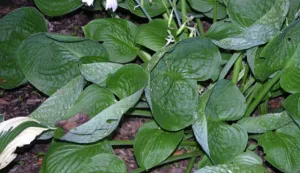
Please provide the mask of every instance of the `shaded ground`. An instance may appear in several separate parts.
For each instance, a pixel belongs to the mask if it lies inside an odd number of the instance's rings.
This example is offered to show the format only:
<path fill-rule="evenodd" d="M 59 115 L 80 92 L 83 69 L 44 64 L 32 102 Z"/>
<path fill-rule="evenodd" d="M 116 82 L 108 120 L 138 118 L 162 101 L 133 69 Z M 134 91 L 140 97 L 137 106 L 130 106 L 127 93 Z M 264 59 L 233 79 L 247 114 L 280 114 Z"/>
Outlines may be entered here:
<path fill-rule="evenodd" d="M 30 85 L 25 85 L 13 90 L 6 90 L 0 89 L 0 114 L 5 114 L 5 120 L 15 117 L 22 116 L 27 116 L 39 106 L 47 97 Z M 38 173 L 42 162 L 43 156 L 47 151 L 49 141 L 36 141 L 32 144 L 17 151 L 18 155 L 14 162 L 9 165 L 5 170 L 0 171 L 0 172 L 19 173 Z M 48 21 L 49 32 L 53 32 L 71 35 L 84 36 L 81 27 L 85 25 L 90 21 L 97 18 L 104 18 L 109 16 L 104 12 L 89 12 L 80 10 L 73 13 L 60 17 L 52 18 L 46 17 Z M 138 129 L 147 119 L 125 117 L 122 121 L 120 126 L 115 133 L 116 134 L 114 139 L 123 140 L 133 140 Z M 0 3 L 0 18 L 17 8 L 25 6 L 34 6 L 33 0 L 2 0 Z M 132 170 L 138 168 L 131 148 L 115 148 L 114 150 L 115 154 L 125 161 L 128 170 Z M 154 173 L 183 173 L 188 163 L 188 160 L 184 160 L 173 164 L 166 165 L 150 172 Z M 122 9 L 119 9 L 119 15 L 123 18 L 130 18 L 130 16 L 123 13 Z M 186 149 L 181 149 L 175 153 L 178 154 L 185 153 Z M 257 149 L 257 153 L 262 157 L 264 157 L 261 149 Z M 277 101 L 272 101 L 272 105 L 277 106 L 280 101 L 276 100 Z M 205 31 L 209 27 L 209 23 L 204 23 Z M 143 23 L 144 19 L 138 19 Z M 269 172 L 277 172 L 270 169 Z M 196 166 L 194 166 L 194 171 Z"/>

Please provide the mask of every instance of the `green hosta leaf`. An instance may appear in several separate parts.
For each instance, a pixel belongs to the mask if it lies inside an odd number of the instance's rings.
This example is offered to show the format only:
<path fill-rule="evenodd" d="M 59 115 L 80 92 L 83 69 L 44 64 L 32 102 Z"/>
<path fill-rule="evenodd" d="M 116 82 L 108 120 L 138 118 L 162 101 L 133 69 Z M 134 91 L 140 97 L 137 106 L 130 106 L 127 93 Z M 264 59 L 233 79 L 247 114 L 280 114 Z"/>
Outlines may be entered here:
<path fill-rule="evenodd" d="M 125 98 L 126 97 L 135 93 L 136 91 L 145 86 L 145 85 L 148 81 L 148 76 L 141 66 L 134 64 L 127 64 L 129 65 L 125 65 L 118 70 L 113 74 L 112 74 L 107 78 L 106 83 L 107 87 L 113 92 L 121 99 Z"/>
<path fill-rule="evenodd" d="M 262 165 L 262 160 L 255 154 L 251 152 L 245 152 L 238 156 L 234 159 L 233 163 L 226 164 L 213 166 L 208 166 L 201 169 L 195 172 L 196 173 L 268 173 L 268 172 Z"/>
<path fill-rule="evenodd" d="M 184 134 L 183 131 L 173 132 L 168 132 L 161 129 L 157 125 L 154 121 L 152 121 L 143 125 L 139 130 L 135 139 L 134 146 L 134 153 L 138 163 L 140 167 L 147 169 L 149 169 L 167 159 L 171 153 L 175 150 L 182 139 Z"/>
<path fill-rule="evenodd" d="M 298 0 L 290 0 L 290 4 L 289 11 L 287 17 L 287 19 L 289 23 L 293 22 L 293 19 L 294 21 L 296 15 L 300 8 L 300 1 Z"/>
<path fill-rule="evenodd" d="M 228 0 L 228 6 L 233 8 L 228 9 L 228 13 L 233 24 L 235 29 L 229 29 L 229 25 L 222 27 L 220 23 L 216 23 L 212 25 L 211 31 L 209 35 L 220 35 L 220 38 L 214 38 L 214 43 L 219 46 L 225 49 L 241 50 L 248 49 L 252 47 L 264 44 L 271 40 L 273 36 L 279 33 L 280 29 L 288 11 L 289 5 L 289 0 L 276 0 L 272 4 L 272 8 L 268 7 L 270 6 L 269 0 L 264 0 L 263 2 L 267 2 L 269 3 L 256 3 L 257 0 L 253 1 L 247 1 L 247 3 L 244 3 L 245 0 L 240 1 L 236 0 Z M 254 16 L 246 14 L 244 19 L 244 14 L 250 9 L 255 9 L 255 14 Z M 240 31 L 236 28 L 240 28 L 241 33 L 235 31 Z M 211 32 L 221 32 L 219 33 L 212 33 Z M 263 10 L 257 10 L 257 8 L 261 9 Z M 228 30 L 232 30 L 229 33 Z"/>
<path fill-rule="evenodd" d="M 104 46 L 109 53 L 110 61 L 121 63 L 131 62 L 137 55 L 138 49 L 135 45 L 135 37 L 137 33 L 137 26 L 127 20 L 124 19 L 110 18 L 107 19 L 100 19 L 94 20 L 89 23 L 85 26 L 83 28 L 84 33 L 86 37 L 99 41 L 103 41 Z"/>
<path fill-rule="evenodd" d="M 87 145 L 79 145 L 70 143 L 60 142 L 53 141 L 47 153 L 43 159 L 42 167 L 40 171 L 42 173 L 52 173 L 57 172 L 72 173 L 82 173 L 83 168 L 86 168 L 87 165 L 95 162 L 95 157 L 102 153 L 112 153 L 112 150 L 110 146 L 107 142 L 101 142 L 93 144 Z M 83 172 L 92 173 L 92 171 L 89 172 L 86 170 Z M 103 164 L 102 162 L 98 164 Z"/>
<path fill-rule="evenodd" d="M 71 80 L 80 74 L 79 66 L 81 57 L 90 56 L 94 56 L 107 57 L 106 50 L 102 46 L 102 45 L 94 41 L 77 37 L 66 36 L 53 34 L 47 34 L 43 33 L 31 37 L 24 41 L 20 47 L 18 52 L 19 64 L 24 74 L 29 81 L 38 89 L 44 93 L 48 95 L 52 94 Z"/>
<path fill-rule="evenodd" d="M 18 86 L 24 82 L 25 78 L 17 63 L 17 57 L 16 52 L 23 40 L 24 40 L 30 36 L 35 33 L 42 32 L 47 32 L 47 27 L 45 19 L 42 14 L 40 14 L 36 9 L 29 7 L 31 8 L 22 8 L 15 10 L 3 17 L 0 21 L 0 66 L 0 88 L 10 89 L 14 88 Z"/>
<path fill-rule="evenodd" d="M 40 10 L 45 14 L 49 16 L 60 16 L 71 12 L 81 7 L 83 4 L 81 0 L 52 0 L 50 1 L 46 0 L 34 0 L 35 3 Z"/>
<path fill-rule="evenodd" d="M 155 19 L 146 24 L 140 25 L 138 28 L 138 30 L 136 38 L 136 43 L 144 46 L 152 50 L 157 51 L 163 48 L 166 44 L 166 39 L 168 36 L 168 31 L 167 33 L 168 27 L 168 25 L 166 21 L 162 19 Z"/>
<path fill-rule="evenodd" d="M 300 156 L 299 158 L 300 150 L 300 130 L 298 126 L 293 123 L 290 124 L 279 129 L 274 132 L 270 131 L 271 132 L 265 133 L 259 140 L 259 144 L 263 147 L 265 154 L 266 152 L 266 157 L 267 161 L 277 168 L 283 172 L 289 173 L 293 173 L 300 172 Z"/>
<path fill-rule="evenodd" d="M 300 128 L 300 113 L 299 109 L 300 103 L 300 93 L 296 93 L 291 95 L 286 99 L 284 103 L 284 107 L 289 114 Z"/>
<path fill-rule="evenodd" d="M 80 65 L 81 74 L 85 77 L 85 79 L 101 86 L 105 86 L 106 84 L 106 79 L 109 74 L 114 73 L 120 68 L 123 66 L 121 64 L 106 62 L 101 62 L 103 63 L 98 63 L 84 64 Z"/>
<path fill-rule="evenodd" d="M 213 45 L 210 40 L 203 37 L 197 37 L 184 40 L 180 42 L 168 51 L 155 67 L 151 74 L 150 89 L 150 93 L 153 115 L 158 124 L 166 130 L 175 131 L 182 129 L 190 125 L 194 122 L 194 117 L 198 100 L 198 91 L 197 80 L 203 81 L 211 78 L 214 79 L 218 76 L 220 66 L 221 56 L 218 48 Z"/>
<path fill-rule="evenodd" d="M 289 115 L 285 112 L 280 112 L 282 113 L 276 113 L 263 115 L 256 117 L 248 117 L 241 119 L 238 123 L 239 125 L 249 133 L 265 133 L 265 132 L 278 129 L 292 122 L 292 120 Z"/>
<path fill-rule="evenodd" d="M 76 100 L 72 106 L 68 111 L 61 119 L 68 119 L 78 113 L 82 113 L 88 115 L 89 115 L 90 118 L 93 117 L 106 108 L 116 102 L 115 99 L 114 95 L 109 91 L 108 90 L 93 84 L 88 87 L 82 92 L 81 93 L 77 100 Z"/>
<path fill-rule="evenodd" d="M 121 68 L 117 71 L 113 75 L 110 80 L 114 81 L 116 83 L 110 86 L 115 88 L 112 90 L 119 91 L 123 94 L 124 98 L 112 105 L 108 107 L 84 124 L 71 130 L 65 135 L 61 139 L 73 142 L 80 143 L 91 143 L 102 139 L 112 133 L 117 127 L 123 114 L 135 105 L 140 98 L 145 86 L 146 86 L 148 81 L 148 77 L 143 69 L 137 65 L 126 65 Z M 123 84 L 129 84 L 135 87 L 130 88 L 129 85 L 123 88 Z M 129 78 L 122 78 L 123 75 Z M 123 73 L 120 78 L 120 72 Z M 137 73 L 135 72 L 140 71 Z"/>
<path fill-rule="evenodd" d="M 165 12 L 166 10 L 166 9 L 162 1 L 155 1 L 157 0 L 151 2 L 147 1 L 144 1 L 142 5 L 151 17 L 153 17 L 161 14 Z M 132 13 L 138 16 L 142 17 L 146 17 L 144 13 L 140 7 L 136 7 L 138 4 L 134 1 L 136 0 L 126 0 L 128 8 L 130 11 Z M 168 7 L 170 6 L 168 0 L 163 0 L 164 2 L 167 6 Z"/>
<path fill-rule="evenodd" d="M 126 166 L 124 162 L 118 157 L 112 154 L 99 154 L 91 158 L 91 161 L 85 165 L 86 166 L 81 169 L 81 172 L 90 173 L 127 173 Z"/>
<path fill-rule="evenodd" d="M 232 121 L 237 120 L 243 117 L 246 109 L 246 102 L 245 98 L 237 86 L 230 81 L 228 80 L 219 80 L 215 85 L 212 91 L 212 93 L 206 107 L 206 115 L 216 120 L 228 121 Z"/>
<path fill-rule="evenodd" d="M 222 4 L 218 3 L 217 4 L 217 17 L 215 17 L 219 20 L 223 19 L 227 17 L 226 8 L 226 6 Z M 207 12 L 203 13 L 206 17 L 208 17 L 212 19 L 214 15 L 214 11 L 213 9 Z"/>
<path fill-rule="evenodd" d="M 79 96 L 84 86 L 84 80 L 82 76 L 79 76 L 72 80 L 66 85 L 60 89 L 46 100 L 42 104 L 39 108 L 38 108 L 32 113 L 28 116 L 37 120 L 43 125 L 47 126 L 51 128 L 55 128 L 55 124 L 57 121 L 62 119 L 62 118 L 68 111 Z"/>
<path fill-rule="evenodd" d="M 193 130 L 197 140 L 203 149 L 211 159 L 213 163 L 218 164 L 230 163 L 234 158 L 245 150 L 247 143 L 248 137 L 247 132 L 238 125 L 237 124 L 229 125 L 224 122 L 218 121 L 214 121 L 207 117 L 205 113 L 205 109 L 209 100 L 211 96 L 211 89 L 210 91 L 205 92 L 199 100 L 199 104 L 197 110 L 197 121 L 193 126 Z"/>
<path fill-rule="evenodd" d="M 189 3 L 192 8 L 198 11 L 203 12 L 208 12 L 212 10 L 214 6 L 215 0 L 188 0 Z"/>
<path fill-rule="evenodd" d="M 0 169 L 4 168 L 5 167 L 12 161 L 16 158 L 17 154 L 16 155 L 15 150 L 19 147 L 30 144 L 34 139 L 44 131 L 48 130 L 48 129 L 40 125 L 36 120 L 26 117 L 17 117 L 0 123 Z"/>
<path fill-rule="evenodd" d="M 218 22 L 217 22 L 210 27 L 206 34 L 209 38 L 216 40 L 220 40 L 225 39 L 230 36 L 235 35 L 241 34 L 243 31 L 244 30 L 240 27 L 228 21 L 220 21 Z"/>
<path fill-rule="evenodd" d="M 252 25 L 258 20 L 264 16 L 264 15 L 270 11 L 276 2 L 276 0 L 250 0 L 252 1 L 246 0 L 228 0 L 227 4 L 228 12 L 230 19 L 233 23 L 244 28 L 250 27 Z"/>
<path fill-rule="evenodd" d="M 293 59 L 297 60 L 299 55 L 297 52 L 299 48 L 298 43 L 299 45 L 300 37 L 300 20 L 298 20 L 293 23 L 287 27 L 277 36 L 265 46 L 260 55 L 255 60 L 255 73 L 257 78 L 261 80 L 264 80 L 277 71 L 283 69 L 289 62 L 289 65 L 292 59 Z M 284 51 L 281 50 L 286 50 Z"/>

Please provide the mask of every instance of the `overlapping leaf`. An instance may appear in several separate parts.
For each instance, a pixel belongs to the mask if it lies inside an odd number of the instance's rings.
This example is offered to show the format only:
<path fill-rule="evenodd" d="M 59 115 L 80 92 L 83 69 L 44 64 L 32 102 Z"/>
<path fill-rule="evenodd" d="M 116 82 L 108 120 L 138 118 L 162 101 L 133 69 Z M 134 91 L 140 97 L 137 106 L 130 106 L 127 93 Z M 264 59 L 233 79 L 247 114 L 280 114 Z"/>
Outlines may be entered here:
<path fill-rule="evenodd" d="M 220 67 L 221 57 L 220 53 L 217 47 L 213 45 L 209 39 L 202 37 L 195 37 L 197 38 L 192 38 L 181 41 L 167 52 L 154 69 L 151 74 L 150 88 L 150 92 L 153 116 L 160 126 L 171 131 L 176 131 L 184 128 L 190 125 L 194 122 L 194 117 L 196 110 L 198 99 L 198 92 L 197 81 L 203 81 L 209 79 L 216 79 L 218 75 Z"/>
<path fill-rule="evenodd" d="M 41 33 L 31 37 L 24 41 L 20 47 L 18 53 L 18 61 L 21 69 L 28 80 L 31 83 L 38 89 L 44 93 L 48 95 L 52 94 L 71 80 L 80 74 L 79 66 L 80 62 L 80 58 L 88 56 L 93 56 L 106 57 L 108 56 L 106 51 L 101 44 L 94 41 L 77 37 L 66 36 L 54 34 Z"/>
<path fill-rule="evenodd" d="M 114 104 L 111 105 L 99 113 L 94 117 L 84 124 L 71 130 L 60 139 L 80 143 L 91 143 L 99 140 L 107 136 L 113 132 L 117 127 L 123 114 L 136 104 L 140 97 L 144 89 L 147 84 L 147 76 L 145 71 L 140 66 L 136 65 L 125 65 L 115 72 L 115 74 L 109 79 L 117 83 L 112 85 L 115 91 L 122 91 L 118 89 L 120 89 L 125 85 L 130 84 L 134 88 L 124 87 L 122 93 L 129 94 Z M 120 72 L 125 76 L 132 76 L 129 78 L 120 78 Z M 139 73 L 135 73 L 138 68 Z"/>
<path fill-rule="evenodd" d="M 228 125 L 225 121 L 229 121 L 236 120 L 240 118 L 244 115 L 245 109 L 245 100 L 237 87 L 230 81 L 222 80 L 217 82 L 212 90 L 205 92 L 199 100 L 199 104 L 197 110 L 197 121 L 193 126 L 193 130 L 197 140 L 207 154 L 211 159 L 213 163 L 217 164 L 221 164 L 230 163 L 236 156 L 240 154 L 244 151 L 247 144 L 248 137 L 246 131 L 240 126 L 236 124 Z M 223 94 L 221 99 L 217 99 L 218 93 L 223 93 Z M 232 97 L 233 94 L 237 97 Z M 236 98 L 237 100 L 232 99 Z"/>
<path fill-rule="evenodd" d="M 161 129 L 159 127 L 154 121 L 145 124 L 140 128 L 135 139 L 134 146 L 134 153 L 138 163 L 140 167 L 147 169 L 149 169 L 167 159 L 171 153 L 175 150 L 177 146 L 182 139 L 184 134 L 183 131 L 173 132 L 168 132 Z"/>
<path fill-rule="evenodd" d="M 284 103 L 284 107 L 289 114 L 293 119 L 298 126 L 300 127 L 300 113 L 299 109 L 300 103 L 300 93 L 295 93 L 297 94 L 293 94 L 288 97 L 287 98 Z"/>
<path fill-rule="evenodd" d="M 300 172 L 300 165 L 298 164 L 300 161 L 299 155 L 300 153 L 300 130 L 299 128 L 296 124 L 292 123 L 279 129 L 274 132 L 270 131 L 271 132 L 265 133 L 259 140 L 259 144 L 263 147 L 265 154 L 266 152 L 266 157 L 267 161 L 277 168 L 283 172 L 292 173 Z"/>
<path fill-rule="evenodd" d="M 289 6 L 289 0 L 277 0 L 273 3 L 269 0 L 258 1 L 258 0 L 253 1 L 239 0 L 228 0 L 227 4 L 229 17 L 232 24 L 223 25 L 219 23 L 213 24 L 208 32 L 208 36 L 213 35 L 214 43 L 219 46 L 225 49 L 241 50 L 248 49 L 252 47 L 264 44 L 271 40 L 272 37 L 278 34 L 281 28 L 283 22 L 288 12 Z M 221 23 L 225 23 L 222 20 Z M 218 36 L 219 38 L 215 37 Z"/>
<path fill-rule="evenodd" d="M 150 3 L 149 1 L 145 1 L 141 4 L 145 9 L 150 16 L 153 17 L 161 14 L 165 12 L 166 10 L 165 5 L 164 7 L 164 3 L 167 7 L 170 6 L 168 2 L 168 0 L 163 0 L 161 1 L 153 1 Z M 144 13 L 140 7 L 137 8 L 136 6 L 138 5 L 135 0 L 126 0 L 127 5 L 130 12 L 138 16 L 142 17 L 146 17 L 145 13 Z"/>
<path fill-rule="evenodd" d="M 129 62 L 133 60 L 137 55 L 138 49 L 135 45 L 135 37 L 137 33 L 137 26 L 131 22 L 127 20 L 123 19 L 111 18 L 101 19 L 94 20 L 89 23 L 85 26 L 83 28 L 84 33 L 86 37 L 95 40 L 104 42 L 103 44 L 109 54 L 110 61 L 121 63 Z"/>
<path fill-rule="evenodd" d="M 29 7 L 26 8 L 21 8 L 14 11 L 10 13 L 3 17 L 0 21 L 0 66 L 0 87 L 7 89 L 11 89 L 18 86 L 26 81 L 24 76 L 18 65 L 16 52 L 23 40 L 24 40 L 33 34 L 40 32 L 47 32 L 47 27 L 45 19 L 36 9 Z"/>

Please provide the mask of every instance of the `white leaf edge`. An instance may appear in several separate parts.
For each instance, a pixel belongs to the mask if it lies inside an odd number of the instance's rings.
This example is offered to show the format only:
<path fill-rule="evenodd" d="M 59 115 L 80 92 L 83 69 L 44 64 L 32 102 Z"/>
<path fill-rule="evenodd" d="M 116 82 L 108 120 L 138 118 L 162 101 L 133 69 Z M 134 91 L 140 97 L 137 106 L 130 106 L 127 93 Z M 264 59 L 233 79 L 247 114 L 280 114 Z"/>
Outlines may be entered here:
<path fill-rule="evenodd" d="M 17 154 L 14 153 L 17 148 L 26 145 L 30 144 L 35 138 L 43 132 L 49 129 L 45 128 L 39 127 L 28 127 L 18 135 L 17 134 L 16 138 L 11 141 L 0 154 L 0 170 L 7 166 L 8 164 L 16 158 Z M 11 129 L 13 130 L 14 129 L 21 124 L 28 121 L 32 121 L 37 122 L 37 121 L 31 118 L 27 117 L 18 117 L 5 121 L 0 124 L 0 132 L 4 132 L 4 133 Z"/>

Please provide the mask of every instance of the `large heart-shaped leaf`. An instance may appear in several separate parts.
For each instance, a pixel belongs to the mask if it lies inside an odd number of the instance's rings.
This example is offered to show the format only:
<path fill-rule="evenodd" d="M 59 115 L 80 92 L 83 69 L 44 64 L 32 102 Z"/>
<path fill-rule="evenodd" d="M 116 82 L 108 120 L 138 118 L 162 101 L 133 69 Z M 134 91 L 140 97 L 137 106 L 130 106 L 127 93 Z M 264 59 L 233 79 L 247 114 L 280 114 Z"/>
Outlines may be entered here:
<path fill-rule="evenodd" d="M 51 128 L 55 128 L 55 123 L 59 120 L 61 120 L 63 116 L 67 113 L 70 108 L 79 96 L 81 92 L 83 89 L 85 83 L 83 78 L 82 76 L 78 76 L 51 96 L 45 101 L 42 103 L 43 104 L 28 116 L 37 120 L 43 125 L 47 126 Z"/>
<path fill-rule="evenodd" d="M 163 48 L 166 44 L 166 39 L 168 35 L 168 31 L 167 33 L 168 28 L 168 24 L 165 20 L 161 19 L 156 19 L 151 21 L 147 24 L 140 25 L 138 28 L 138 30 L 136 38 L 136 43 L 144 46 L 152 50 L 157 51 Z"/>
<path fill-rule="evenodd" d="M 239 121 L 238 122 L 239 125 L 249 133 L 265 133 L 265 132 L 278 129 L 292 122 L 292 120 L 289 115 L 285 112 L 280 112 L 282 113 L 272 113 L 264 115 L 261 115 L 257 117 L 248 117 L 244 118 Z"/>
<path fill-rule="evenodd" d="M 135 45 L 135 38 L 137 31 L 137 26 L 128 20 L 115 18 L 109 18 L 105 19 L 100 19 L 94 20 L 89 23 L 85 26 L 83 28 L 84 33 L 86 37 L 99 41 L 104 41 L 103 45 L 107 50 L 109 54 L 110 61 L 124 63 L 132 61 L 137 55 L 138 49 Z"/>
<path fill-rule="evenodd" d="M 139 130 L 135 139 L 134 146 L 134 153 L 138 163 L 140 167 L 147 169 L 149 169 L 167 159 L 171 153 L 175 150 L 177 146 L 182 139 L 184 134 L 183 131 L 173 132 L 168 132 L 161 129 L 157 125 L 154 121 L 151 121 L 143 125 Z"/>
<path fill-rule="evenodd" d="M 230 81 L 228 80 L 219 80 L 215 85 L 213 89 L 209 100 L 206 107 L 206 115 L 216 120 L 228 121 L 232 121 L 237 120 L 243 117 L 246 109 L 246 100 L 242 93 L 240 91 L 238 87 Z"/>
<path fill-rule="evenodd" d="M 165 129 L 172 131 L 176 131 L 184 128 L 190 125 L 194 122 L 194 117 L 198 100 L 198 93 L 197 80 L 202 81 L 212 78 L 212 79 L 216 79 L 219 73 L 221 57 L 217 47 L 213 45 L 209 39 L 202 37 L 197 37 L 184 40 L 180 42 L 168 51 L 155 67 L 151 74 L 150 89 L 150 93 L 153 115 L 158 124 Z"/>
<path fill-rule="evenodd" d="M 87 80 L 101 86 L 105 86 L 106 84 L 106 79 L 109 74 L 114 73 L 120 68 L 122 67 L 122 65 L 117 63 L 103 62 L 102 63 L 98 63 L 84 64 L 80 65 L 80 69 L 81 73 L 85 78 Z"/>
<path fill-rule="evenodd" d="M 219 165 L 213 166 L 208 166 L 201 169 L 195 172 L 196 173 L 268 173 L 268 172 L 264 166 L 262 165 L 262 161 L 260 157 L 255 154 L 251 152 L 245 152 L 238 156 L 234 159 L 233 163 Z"/>
<path fill-rule="evenodd" d="M 197 110 L 197 121 L 193 126 L 193 130 L 197 140 L 203 149 L 215 164 L 220 164 L 229 163 L 238 155 L 244 151 L 247 144 L 248 137 L 247 132 L 238 125 L 237 124 L 229 125 L 222 121 L 217 119 L 213 120 L 211 117 L 206 115 L 205 111 L 212 91 L 210 90 L 205 92 L 199 100 L 199 104 Z"/>
<path fill-rule="evenodd" d="M 93 56 L 106 57 L 108 56 L 106 51 L 101 44 L 94 41 L 77 37 L 65 36 L 61 35 L 51 34 L 42 33 L 31 37 L 25 40 L 20 47 L 18 53 L 18 59 L 20 67 L 28 80 L 31 83 L 38 89 L 44 93 L 48 95 L 52 94 L 67 83 L 72 79 L 80 74 L 79 66 L 80 62 L 80 58 L 88 56 Z"/>
<path fill-rule="evenodd" d="M 225 49 L 241 50 L 248 49 L 252 47 L 264 44 L 271 40 L 273 36 L 277 35 L 281 28 L 283 22 L 288 12 L 289 6 L 289 0 L 276 0 L 274 3 L 270 3 L 271 1 L 267 0 L 259 1 L 259 3 L 255 2 L 258 0 L 253 1 L 249 1 L 243 0 L 242 1 L 236 0 L 228 0 L 227 4 L 228 8 L 228 13 L 230 17 L 230 21 L 235 25 L 235 28 L 240 28 L 240 32 L 225 32 L 222 30 L 231 30 L 227 27 L 232 27 L 232 25 L 227 25 L 220 28 L 220 24 L 216 23 L 217 24 L 212 25 L 208 35 L 220 35 L 220 38 L 214 38 L 214 43 L 221 47 Z M 217 31 L 222 32 L 221 34 L 217 33 L 211 33 Z M 255 12 L 254 16 L 250 15 Z M 219 29 L 215 29 L 215 27 L 219 27 Z M 272 4 L 272 8 L 269 7 Z"/>
<path fill-rule="evenodd" d="M 291 95 L 286 99 L 284 103 L 284 107 L 299 127 L 300 127 L 300 108 L 299 110 L 300 102 L 300 93 L 296 93 Z"/>
<path fill-rule="evenodd" d="M 259 140 L 259 144 L 263 147 L 265 154 L 266 152 L 266 157 L 267 161 L 277 168 L 283 172 L 292 173 L 300 172 L 300 156 L 299 158 L 300 150 L 300 130 L 299 128 L 296 124 L 292 123 L 279 129 L 274 132 L 270 131 L 271 132 L 265 133 Z"/>
<path fill-rule="evenodd" d="M 164 3 L 168 8 L 170 5 L 168 1 L 169 0 L 164 0 L 160 1 L 153 1 L 150 3 L 149 1 L 145 1 L 141 4 L 145 9 L 150 16 L 151 17 L 153 17 L 161 14 L 165 12 L 166 10 L 166 6 L 165 8 Z M 145 13 L 144 13 L 140 7 L 135 7 L 138 5 L 135 0 L 126 0 L 127 5 L 130 12 L 138 16 L 142 17 L 146 17 Z"/>
<path fill-rule="evenodd" d="M 81 173 L 83 169 L 89 164 L 94 163 L 94 157 L 97 157 L 98 154 L 105 153 L 112 153 L 112 150 L 110 146 L 107 142 L 101 142 L 93 144 L 87 145 L 79 145 L 70 143 L 60 142 L 53 141 L 51 144 L 49 149 L 43 160 L 42 166 L 40 172 L 43 173 L 52 173 L 56 172 L 73 173 Z M 85 170 L 84 172 L 90 173 Z M 103 169 L 104 167 L 106 165 L 103 165 Z"/>
<path fill-rule="evenodd" d="M 83 4 L 81 0 L 52 0 L 50 1 L 46 0 L 34 0 L 35 3 L 40 10 L 45 14 L 49 16 L 60 16 L 71 12 L 81 7 Z"/>
<path fill-rule="evenodd" d="M 31 143 L 36 137 L 37 136 L 41 134 L 42 132 L 47 130 L 47 128 L 39 124 L 36 120 L 26 117 L 17 117 L 0 123 L 0 170 L 5 167 L 18 156 L 15 152 L 15 151 L 18 147 L 22 147 Z"/>
<path fill-rule="evenodd" d="M 255 66 L 254 70 L 257 78 L 261 80 L 265 80 L 271 75 L 277 71 L 283 69 L 287 64 L 292 65 L 291 60 L 297 60 L 294 62 L 297 62 L 299 58 L 299 53 L 296 53 L 297 51 L 299 52 L 299 46 L 298 46 L 300 39 L 300 20 L 298 20 L 293 23 L 287 27 L 277 36 L 265 46 L 260 55 L 256 57 L 255 62 Z M 284 50 L 286 51 L 281 51 Z"/>
<path fill-rule="evenodd" d="M 17 57 L 16 52 L 23 40 L 24 40 L 34 33 L 43 32 L 47 32 L 47 27 L 45 19 L 42 14 L 41 14 L 35 9 L 30 7 L 28 8 L 22 8 L 15 10 L 3 17 L 0 21 L 0 66 L 0 87 L 7 89 L 11 89 L 17 87 L 25 81 L 25 78 L 17 63 Z"/>
<path fill-rule="evenodd" d="M 127 87 L 122 88 L 124 89 L 123 93 L 131 94 L 133 91 L 133 95 L 127 95 L 119 101 L 105 109 L 94 117 L 84 124 L 71 130 L 65 135 L 60 139 L 80 143 L 89 143 L 97 141 L 107 136 L 113 132 L 117 127 L 123 114 L 136 104 L 140 97 L 144 89 L 148 82 L 146 73 L 143 68 L 136 65 L 127 65 L 120 68 L 115 74 L 119 74 L 119 71 L 122 71 L 124 76 L 131 76 L 127 79 L 119 78 L 119 75 L 115 75 L 110 80 L 114 81 L 118 84 L 127 83 L 132 84 L 137 91 L 130 90 L 132 89 Z M 135 73 L 137 69 L 139 69 L 139 73 Z M 146 77 L 146 79 L 142 79 L 141 77 Z M 115 86 L 120 87 L 121 85 L 117 85 Z M 126 68 L 128 70 L 122 70 Z M 134 85 L 134 81 L 137 82 Z M 140 88 L 135 87 L 140 86 Z"/>

